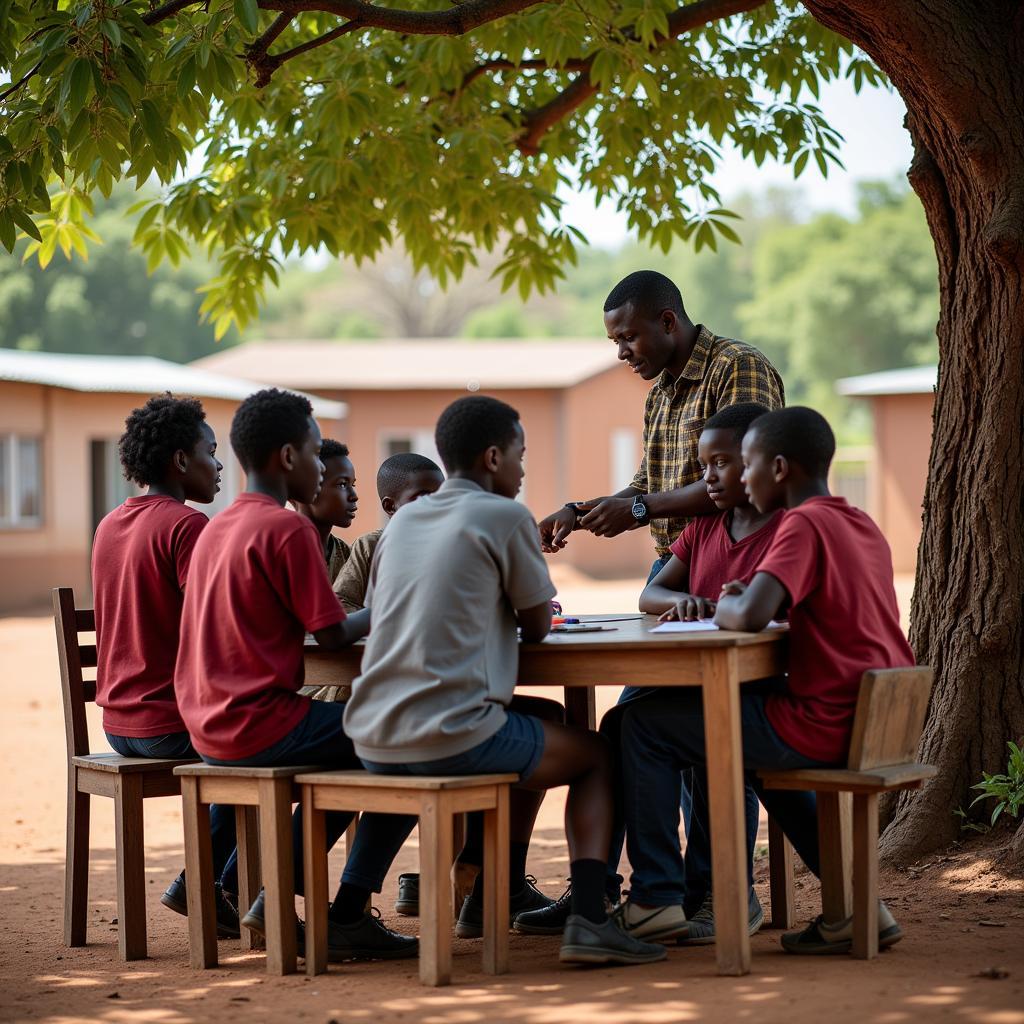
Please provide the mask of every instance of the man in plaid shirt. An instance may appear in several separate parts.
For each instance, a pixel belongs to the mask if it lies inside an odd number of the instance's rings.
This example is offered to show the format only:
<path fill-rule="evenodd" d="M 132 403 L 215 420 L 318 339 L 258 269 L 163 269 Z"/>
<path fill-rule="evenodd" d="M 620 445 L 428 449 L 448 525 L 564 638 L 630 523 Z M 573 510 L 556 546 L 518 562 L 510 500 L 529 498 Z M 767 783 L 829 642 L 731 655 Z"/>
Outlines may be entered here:
<path fill-rule="evenodd" d="M 665 275 L 652 271 L 638 271 L 624 278 L 610 293 L 603 308 L 608 337 L 618 345 L 618 357 L 645 380 L 655 381 L 646 401 L 643 437 L 643 459 L 630 485 L 613 495 L 568 504 L 539 523 L 543 548 L 549 554 L 564 547 L 571 531 L 580 527 L 600 536 L 612 537 L 639 526 L 649 525 L 658 555 L 651 573 L 651 579 L 669 557 L 669 545 L 678 537 L 688 519 L 717 511 L 706 492 L 697 455 L 697 443 L 704 421 L 724 407 L 754 401 L 774 410 L 784 406 L 784 386 L 779 373 L 761 352 L 745 343 L 716 336 L 703 326 L 693 324 L 686 314 L 678 288 Z"/>

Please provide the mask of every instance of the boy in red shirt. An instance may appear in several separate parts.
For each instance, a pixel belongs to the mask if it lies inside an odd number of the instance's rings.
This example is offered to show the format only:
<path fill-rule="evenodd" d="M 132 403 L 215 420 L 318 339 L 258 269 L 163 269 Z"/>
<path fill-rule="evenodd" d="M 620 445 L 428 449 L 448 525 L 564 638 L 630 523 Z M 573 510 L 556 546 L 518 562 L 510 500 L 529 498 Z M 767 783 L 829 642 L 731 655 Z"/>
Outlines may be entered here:
<path fill-rule="evenodd" d="M 144 495 L 131 497 L 103 518 L 96 531 L 92 552 L 92 574 L 97 640 L 97 703 L 103 710 L 103 729 L 112 748 L 124 757 L 185 758 L 197 756 L 178 710 L 173 684 L 183 597 L 194 546 L 208 520 L 204 514 L 186 505 L 186 500 L 208 505 L 217 494 L 222 465 L 216 457 L 216 439 L 199 401 L 166 395 L 154 397 L 129 415 L 118 446 L 125 477 L 147 489 Z M 217 899 L 218 933 L 225 938 L 238 936 L 238 916 L 232 898 L 238 886 L 233 809 L 211 807 L 211 832 Z M 183 872 L 162 896 L 163 904 L 181 914 L 188 913 Z"/>
<path fill-rule="evenodd" d="M 915 659 L 900 628 L 889 547 L 869 516 L 828 492 L 827 473 L 835 448 L 833 433 L 821 415 L 807 408 L 789 407 L 757 419 L 743 439 L 744 484 L 751 501 L 761 512 L 787 509 L 773 541 L 750 584 L 738 579 L 724 586 L 714 621 L 724 629 L 760 630 L 787 604 L 790 622 L 790 665 L 786 692 L 772 694 L 740 693 L 744 767 L 750 771 L 839 765 L 846 761 L 862 673 L 867 669 L 912 665 Z M 627 708 L 622 727 L 626 793 L 645 792 L 645 807 L 626 805 L 630 860 L 634 868 L 631 904 L 657 907 L 678 899 L 682 884 L 677 836 L 664 820 L 673 795 L 663 778 L 704 761 L 704 727 L 700 695 L 658 695 Z M 806 811 L 806 793 L 791 803 L 772 798 L 772 812 L 809 868 L 817 874 L 819 866 L 815 815 Z M 852 921 L 826 922 L 820 917 L 805 930 L 784 935 L 783 948 L 795 953 L 839 953 L 851 949 Z M 903 935 L 883 903 L 879 913 L 880 945 L 891 945 Z"/>
<path fill-rule="evenodd" d="M 250 396 L 239 407 L 231 427 L 231 444 L 247 476 L 247 490 L 211 523 L 197 543 L 183 613 L 175 686 L 182 715 L 201 757 L 210 764 L 253 766 L 301 764 L 353 769 L 361 766 L 342 727 L 345 704 L 313 701 L 302 695 L 304 634 L 308 631 L 328 650 L 348 646 L 368 633 L 369 610 L 347 617 L 331 588 L 317 527 L 306 517 L 286 507 L 286 502 L 313 504 L 322 481 L 321 435 L 307 398 L 270 388 Z M 372 891 L 379 892 L 389 866 L 417 820 L 413 817 L 369 814 L 363 818 L 329 917 L 329 953 L 334 960 L 411 957 L 418 954 L 417 940 L 390 931 L 364 909 Z M 294 818 L 296 892 L 303 892 L 300 811 Z M 242 922 L 258 932 L 265 928 L 262 893 Z M 349 813 L 330 814 L 330 839 L 340 835 L 353 816 Z"/>

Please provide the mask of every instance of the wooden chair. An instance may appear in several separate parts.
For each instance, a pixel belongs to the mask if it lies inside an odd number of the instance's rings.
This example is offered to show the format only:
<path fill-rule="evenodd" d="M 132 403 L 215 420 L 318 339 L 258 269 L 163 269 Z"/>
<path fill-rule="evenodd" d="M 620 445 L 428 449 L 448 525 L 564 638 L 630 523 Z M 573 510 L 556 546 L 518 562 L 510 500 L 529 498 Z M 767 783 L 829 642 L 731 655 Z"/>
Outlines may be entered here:
<path fill-rule="evenodd" d="M 815 790 L 818 804 L 818 827 L 821 867 L 822 911 L 828 921 L 839 921 L 853 913 L 853 956 L 872 959 L 878 953 L 878 795 L 887 791 L 920 788 L 924 781 L 936 775 L 936 767 L 915 762 L 932 683 L 932 670 L 926 667 L 874 670 L 864 672 L 856 710 L 848 764 L 846 769 L 808 769 L 759 773 L 767 789 Z"/>
<path fill-rule="evenodd" d="M 264 876 L 267 973 L 277 975 L 294 973 L 296 966 L 295 890 L 291 824 L 292 804 L 300 798 L 294 779 L 297 773 L 312 771 L 314 766 L 258 767 L 225 767 L 193 762 L 173 769 L 181 788 L 186 861 L 190 962 L 194 968 L 210 968 L 218 965 L 209 805 L 215 803 L 236 806 L 239 877 L 239 910 L 242 917 L 258 894 Z M 259 849 L 250 830 L 253 814 L 258 817 Z M 250 940 L 250 949 L 258 945 Z"/>
<path fill-rule="evenodd" d="M 298 775 L 295 780 L 302 793 L 306 897 L 306 969 L 309 976 L 325 972 L 327 964 L 327 862 L 324 812 L 331 810 L 359 810 L 419 815 L 420 860 L 420 980 L 425 984 L 435 986 L 451 983 L 453 900 L 449 874 L 453 859 L 453 837 L 456 818 L 469 811 L 484 811 L 484 928 L 483 965 L 485 973 L 500 974 L 508 970 L 509 843 L 509 785 L 519 779 L 515 774 L 444 777 L 386 776 L 357 771 L 333 771 Z"/>
<path fill-rule="evenodd" d="M 113 798 L 115 815 L 115 860 L 119 956 L 126 961 L 147 957 L 143 799 L 180 794 L 180 787 L 172 769 L 189 761 L 180 759 L 126 758 L 116 754 L 91 754 L 85 704 L 96 700 L 96 682 L 84 679 L 84 672 L 97 666 L 96 644 L 80 644 L 79 634 L 95 632 L 94 612 L 76 609 L 72 588 L 59 588 L 52 591 L 64 713 L 68 771 L 68 791 L 64 918 L 64 944 L 71 947 L 86 946 L 88 889 L 90 800 L 92 795 Z"/>

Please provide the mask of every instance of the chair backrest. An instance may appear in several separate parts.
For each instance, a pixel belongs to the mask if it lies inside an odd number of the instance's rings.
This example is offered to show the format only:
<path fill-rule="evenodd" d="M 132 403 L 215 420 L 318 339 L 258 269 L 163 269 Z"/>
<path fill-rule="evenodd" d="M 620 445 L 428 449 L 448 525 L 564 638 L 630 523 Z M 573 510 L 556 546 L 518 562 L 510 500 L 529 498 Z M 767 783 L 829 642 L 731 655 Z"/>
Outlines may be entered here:
<path fill-rule="evenodd" d="M 903 668 L 866 671 L 862 678 L 852 735 L 848 768 L 859 771 L 915 761 L 932 685 L 932 669 L 928 667 Z"/>
<path fill-rule="evenodd" d="M 69 588 L 55 588 L 52 593 L 64 713 L 67 751 L 69 757 L 88 754 L 90 750 L 85 704 L 96 700 L 96 683 L 94 679 L 84 679 L 84 670 L 94 670 L 98 662 L 96 644 L 81 644 L 78 634 L 95 632 L 94 611 L 76 609 L 73 590 Z"/>

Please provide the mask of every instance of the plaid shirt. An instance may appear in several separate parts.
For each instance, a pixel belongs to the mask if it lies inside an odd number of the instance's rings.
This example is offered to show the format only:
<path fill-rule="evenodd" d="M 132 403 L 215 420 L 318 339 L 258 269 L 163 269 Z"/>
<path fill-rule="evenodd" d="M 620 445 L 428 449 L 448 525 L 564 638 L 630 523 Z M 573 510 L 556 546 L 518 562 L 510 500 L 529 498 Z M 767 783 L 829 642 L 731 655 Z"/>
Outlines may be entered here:
<path fill-rule="evenodd" d="M 785 400 L 784 387 L 780 374 L 760 351 L 744 343 L 715 336 L 700 324 L 696 344 L 678 380 L 665 371 L 649 392 L 645 406 L 642 462 L 630 485 L 645 494 L 675 490 L 697 481 L 701 475 L 697 454 L 697 443 L 705 420 L 724 407 L 745 402 L 758 402 L 772 409 L 782 408 Z M 659 557 L 665 555 L 688 521 L 685 517 L 651 520 L 651 531 Z"/>

